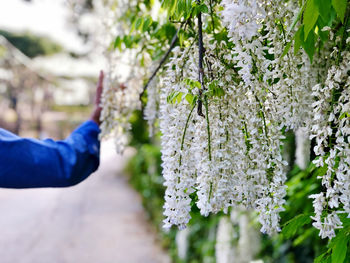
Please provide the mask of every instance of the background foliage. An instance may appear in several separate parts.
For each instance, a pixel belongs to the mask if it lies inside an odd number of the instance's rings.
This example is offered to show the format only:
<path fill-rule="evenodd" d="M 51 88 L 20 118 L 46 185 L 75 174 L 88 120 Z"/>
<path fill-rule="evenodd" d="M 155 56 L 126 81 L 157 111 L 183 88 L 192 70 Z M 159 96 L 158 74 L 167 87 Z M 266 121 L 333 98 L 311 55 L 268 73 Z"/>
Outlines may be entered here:
<path fill-rule="evenodd" d="M 30 33 L 17 33 L 9 32 L 4 30 L 0 30 L 0 35 L 4 36 L 7 40 L 22 52 L 22 53 L 31 58 L 42 55 L 51 55 L 63 51 L 63 47 L 49 39 L 50 38 L 37 36 Z"/>

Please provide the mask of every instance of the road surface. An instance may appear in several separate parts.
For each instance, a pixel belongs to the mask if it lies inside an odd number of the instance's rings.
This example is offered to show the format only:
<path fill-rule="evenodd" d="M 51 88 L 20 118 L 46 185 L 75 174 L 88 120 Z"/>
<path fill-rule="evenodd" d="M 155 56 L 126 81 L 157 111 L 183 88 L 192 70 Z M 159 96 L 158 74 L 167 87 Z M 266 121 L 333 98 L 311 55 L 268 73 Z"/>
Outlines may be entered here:
<path fill-rule="evenodd" d="M 166 254 L 160 248 L 155 239 L 154 234 L 146 221 L 139 196 L 128 186 L 126 178 L 122 174 L 122 169 L 125 159 L 117 156 L 114 152 L 113 145 L 106 143 L 102 146 L 102 159 L 100 169 L 84 182 L 72 188 L 58 189 L 36 189 L 22 190 L 0 189 L 0 263 L 166 263 L 170 262 Z"/>

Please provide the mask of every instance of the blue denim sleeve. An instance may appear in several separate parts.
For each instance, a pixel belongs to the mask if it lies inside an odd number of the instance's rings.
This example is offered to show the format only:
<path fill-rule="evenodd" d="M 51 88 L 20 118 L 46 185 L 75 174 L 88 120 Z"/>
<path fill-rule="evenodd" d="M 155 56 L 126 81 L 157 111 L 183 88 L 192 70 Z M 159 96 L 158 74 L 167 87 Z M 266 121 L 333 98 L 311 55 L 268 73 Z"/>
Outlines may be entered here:
<path fill-rule="evenodd" d="M 0 187 L 13 188 L 52 187 L 65 187 L 77 184 L 85 179 L 99 167 L 99 159 L 100 143 L 98 139 L 98 135 L 100 131 L 98 125 L 92 121 L 86 121 L 80 126 L 66 139 L 62 141 L 55 141 L 48 139 L 43 141 L 32 139 L 22 138 L 0 128 Z"/>

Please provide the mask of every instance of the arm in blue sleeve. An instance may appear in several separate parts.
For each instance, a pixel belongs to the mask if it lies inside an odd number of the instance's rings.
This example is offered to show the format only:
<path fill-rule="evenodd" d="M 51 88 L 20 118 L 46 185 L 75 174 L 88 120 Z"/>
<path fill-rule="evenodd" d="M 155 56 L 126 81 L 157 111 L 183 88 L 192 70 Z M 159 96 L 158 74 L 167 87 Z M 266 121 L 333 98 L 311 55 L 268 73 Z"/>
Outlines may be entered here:
<path fill-rule="evenodd" d="M 62 141 L 54 141 L 50 139 L 41 141 L 40 140 L 21 138 L 0 128 L 0 187 L 13 188 L 52 187 L 65 187 L 74 185 L 84 180 L 99 167 L 99 156 L 100 144 L 98 139 L 98 135 L 100 131 L 98 125 L 92 121 L 86 121 L 80 126 L 66 139 Z"/>

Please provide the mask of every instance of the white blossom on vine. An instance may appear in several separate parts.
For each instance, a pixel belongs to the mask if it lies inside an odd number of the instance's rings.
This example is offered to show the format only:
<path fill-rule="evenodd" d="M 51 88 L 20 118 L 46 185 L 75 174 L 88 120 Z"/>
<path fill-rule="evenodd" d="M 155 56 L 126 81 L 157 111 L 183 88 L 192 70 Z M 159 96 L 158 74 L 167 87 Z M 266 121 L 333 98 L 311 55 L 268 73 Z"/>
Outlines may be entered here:
<path fill-rule="evenodd" d="M 319 32 L 328 32 L 330 38 L 340 44 L 332 50 L 327 45 L 315 55 L 313 65 L 303 50 L 296 50 L 289 36 L 296 30 L 287 31 L 299 9 L 297 1 L 235 0 L 223 0 L 221 4 L 222 10 L 219 14 L 226 29 L 230 43 L 217 40 L 217 35 L 203 36 L 204 48 L 203 70 L 198 64 L 199 57 L 197 43 L 198 39 L 187 39 L 174 49 L 165 70 L 149 83 L 147 93 L 147 103 L 144 114 L 150 128 L 150 136 L 154 133 L 154 125 L 158 117 L 161 136 L 162 168 L 165 188 L 164 227 L 178 226 L 183 229 L 189 222 L 191 208 L 195 203 L 203 216 L 222 211 L 226 212 L 242 205 L 258 212 L 262 232 L 272 234 L 279 231 L 280 212 L 284 210 L 286 190 L 286 163 L 281 152 L 286 130 L 303 131 L 303 136 L 314 140 L 315 144 L 313 150 L 317 157 L 313 164 L 325 171 L 320 177 L 324 191 L 311 195 L 315 212 L 313 226 L 319 229 L 321 238 L 333 238 L 337 229 L 342 228 L 341 213 L 350 217 L 350 149 L 349 144 L 350 128 L 349 124 L 350 96 L 350 56 L 348 51 L 339 51 L 341 40 L 326 26 Z M 129 119 L 134 109 L 139 108 L 140 82 L 121 89 L 114 53 L 106 51 L 109 67 L 103 96 L 102 135 L 113 132 L 120 151 L 127 142 L 127 135 L 130 128 Z M 115 30 L 110 30 L 109 40 L 115 38 Z M 209 15 L 203 14 L 204 23 L 211 19 Z M 199 22 L 190 25 L 195 29 L 200 26 Z M 305 169 L 309 159 L 300 166 Z M 211 2 L 204 2 L 210 7 Z"/>
<path fill-rule="evenodd" d="M 146 106 L 144 110 L 144 119 L 147 120 L 149 129 L 149 136 L 151 137 L 154 135 L 155 131 L 155 123 L 158 116 L 159 93 L 158 84 L 159 86 L 159 79 L 156 77 L 151 80 L 151 81 L 148 86 L 147 93 L 147 102 Z"/>
<path fill-rule="evenodd" d="M 120 74 L 120 69 L 124 55 L 119 52 L 110 49 L 110 44 L 114 41 L 118 34 L 123 33 L 123 28 L 117 23 L 119 18 L 125 10 L 126 3 L 118 2 L 114 0 L 109 0 L 105 2 L 95 1 L 96 14 L 100 17 L 101 25 L 98 32 L 97 41 L 100 41 L 99 46 L 102 47 L 106 63 L 106 70 L 103 94 L 101 103 L 103 108 L 101 115 L 101 131 L 100 138 L 107 137 L 113 137 L 115 141 L 116 151 L 119 153 L 123 153 L 125 147 L 129 141 L 129 131 L 131 127 L 129 120 L 135 109 L 140 109 L 139 95 L 141 91 L 141 87 L 137 71 L 138 67 L 135 66 L 136 62 L 133 62 L 132 69 L 129 73 L 128 79 Z M 119 7 L 124 5 L 124 9 Z M 123 80 L 128 83 L 123 84 Z"/>
<path fill-rule="evenodd" d="M 326 169 L 324 174 L 320 176 L 321 182 L 326 191 L 311 196 L 314 200 L 314 205 L 315 213 L 313 225 L 320 230 L 320 236 L 323 238 L 331 238 L 335 237 L 335 230 L 342 227 L 342 223 L 338 215 L 345 212 L 350 218 L 350 158 L 349 160 L 350 153 L 349 142 L 350 130 L 349 107 L 350 95 L 349 91 L 350 83 L 349 69 L 350 71 L 350 54 L 347 50 L 341 53 L 342 62 L 339 64 L 334 64 L 328 69 L 327 78 L 324 83 L 317 84 L 313 88 L 313 95 L 315 98 L 313 105 L 314 118 L 313 119 L 311 138 L 315 138 L 316 144 L 314 147 L 314 152 L 318 157 L 313 161 L 317 167 L 325 167 Z M 339 53 L 336 49 L 332 54 L 331 58 L 334 62 L 339 61 Z"/>

